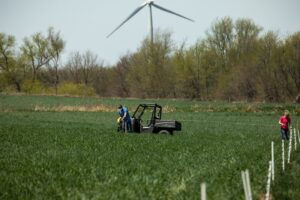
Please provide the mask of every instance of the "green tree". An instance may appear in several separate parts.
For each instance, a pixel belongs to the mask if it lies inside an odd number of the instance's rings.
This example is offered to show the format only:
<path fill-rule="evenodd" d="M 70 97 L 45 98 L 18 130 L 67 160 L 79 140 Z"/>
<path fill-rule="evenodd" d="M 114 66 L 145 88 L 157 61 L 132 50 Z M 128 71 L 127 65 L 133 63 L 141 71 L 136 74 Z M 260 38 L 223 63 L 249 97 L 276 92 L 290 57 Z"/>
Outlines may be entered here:
<path fill-rule="evenodd" d="M 230 55 L 231 55 L 234 44 L 234 25 L 233 20 L 229 17 L 225 17 L 220 20 L 216 21 L 212 26 L 210 31 L 207 32 L 207 41 L 209 45 L 211 50 L 215 51 L 216 55 L 217 55 L 216 59 L 218 59 L 218 64 L 221 69 L 221 70 L 225 71 L 229 70 L 230 64 Z"/>
<path fill-rule="evenodd" d="M 238 19 L 235 23 L 235 28 L 236 36 L 235 34 L 236 51 L 237 61 L 240 63 L 245 60 L 249 61 L 250 60 L 255 59 L 257 50 L 258 50 L 258 42 L 259 34 L 262 30 L 262 28 L 255 24 L 252 20 L 248 19 Z"/>
<path fill-rule="evenodd" d="M 44 66 L 46 66 L 52 58 L 50 44 L 49 40 L 41 33 L 37 33 L 28 38 L 27 37 L 24 39 L 24 43 L 21 47 L 21 50 L 25 58 L 27 58 L 29 66 L 31 67 L 32 77 L 32 82 L 34 83 L 37 78 L 38 71 Z"/>
<path fill-rule="evenodd" d="M 226 88 L 224 91 L 227 99 L 236 100 L 246 100 L 251 101 L 256 98 L 258 93 L 257 88 L 257 77 L 259 71 L 256 64 L 259 47 L 259 33 L 263 30 L 250 19 L 238 19 L 235 23 L 235 31 L 233 56 L 232 60 L 235 60 L 230 64 L 232 64 L 229 77 L 227 80 Z"/>
<path fill-rule="evenodd" d="M 154 40 L 152 44 L 148 38 L 143 41 L 141 46 L 136 53 L 132 55 L 130 63 L 132 64 L 129 70 L 128 82 L 133 93 L 131 94 L 141 97 L 153 97 L 155 98 L 168 97 L 173 95 L 173 69 L 170 63 L 170 59 L 173 45 L 171 38 L 171 34 L 167 32 L 164 33 L 156 32 Z"/>
<path fill-rule="evenodd" d="M 292 85 L 294 85 L 297 94 L 293 94 L 295 98 L 295 95 L 300 94 L 300 32 L 297 32 L 288 37 L 286 40 L 283 51 L 284 51 L 284 64 L 286 65 L 286 69 L 289 77 L 290 77 L 292 81 Z"/>
<path fill-rule="evenodd" d="M 6 35 L 5 33 L 0 33 L 0 67 L 1 71 L 10 71 L 11 65 L 12 67 L 11 61 L 12 63 L 15 55 L 14 51 L 15 45 L 15 37 L 10 35 Z"/>
<path fill-rule="evenodd" d="M 5 85 L 9 86 L 9 85 L 13 84 L 18 92 L 22 91 L 21 90 L 21 83 L 23 76 L 23 72 L 22 67 L 24 66 L 23 62 L 23 58 L 20 56 L 16 55 L 15 48 L 16 45 L 14 36 L 3 34 L 5 33 L 0 33 L 0 78 L 2 83 L 3 89 Z"/>
<path fill-rule="evenodd" d="M 200 63 L 200 76 L 202 80 L 203 90 L 203 96 L 208 100 L 212 98 L 216 89 L 219 76 L 219 69 L 217 55 L 215 51 L 211 49 L 209 43 L 205 40 L 199 40 L 196 45 L 195 50 L 196 57 L 196 61 L 199 65 Z"/>
<path fill-rule="evenodd" d="M 260 38 L 260 46 L 258 58 L 258 68 L 260 69 L 259 73 L 259 77 L 258 81 L 261 88 L 261 94 L 263 99 L 267 101 L 275 102 L 283 100 L 282 98 L 285 94 L 282 93 L 282 75 L 279 70 L 276 62 L 278 54 L 278 50 L 280 47 L 280 41 L 276 33 L 270 31 Z"/>
<path fill-rule="evenodd" d="M 175 90 L 176 97 L 182 97 L 194 99 L 197 98 L 198 100 L 201 96 L 201 79 L 200 75 L 201 71 L 201 51 L 198 47 L 200 46 L 191 47 L 189 50 L 185 49 L 185 44 L 182 44 L 179 49 L 176 50 L 174 55 L 173 58 L 173 65 L 175 70 L 176 82 L 176 92 Z"/>

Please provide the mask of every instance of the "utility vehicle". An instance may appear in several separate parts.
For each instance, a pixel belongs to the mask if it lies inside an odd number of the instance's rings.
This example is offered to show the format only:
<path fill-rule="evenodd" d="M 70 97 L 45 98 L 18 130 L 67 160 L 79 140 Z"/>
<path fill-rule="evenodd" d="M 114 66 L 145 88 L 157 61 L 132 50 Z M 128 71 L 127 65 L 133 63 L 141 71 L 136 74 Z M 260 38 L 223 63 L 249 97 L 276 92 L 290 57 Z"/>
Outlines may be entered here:
<path fill-rule="evenodd" d="M 151 133 L 168 134 L 172 135 L 175 131 L 181 131 L 181 123 L 175 120 L 162 120 L 162 107 L 159 105 L 155 103 L 151 104 L 147 103 L 148 104 L 139 104 L 139 105 L 132 116 L 132 126 L 133 132 L 138 133 Z"/>

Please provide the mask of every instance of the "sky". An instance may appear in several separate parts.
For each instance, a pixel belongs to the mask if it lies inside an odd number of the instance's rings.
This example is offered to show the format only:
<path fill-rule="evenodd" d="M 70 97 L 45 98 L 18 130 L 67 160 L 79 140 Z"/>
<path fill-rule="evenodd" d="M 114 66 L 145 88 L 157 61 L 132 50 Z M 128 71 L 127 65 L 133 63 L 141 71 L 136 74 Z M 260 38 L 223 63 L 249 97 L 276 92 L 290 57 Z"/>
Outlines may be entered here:
<path fill-rule="evenodd" d="M 18 47 L 22 44 L 23 39 L 30 36 L 35 33 L 40 32 L 46 34 L 49 27 L 54 27 L 55 31 L 60 31 L 61 35 L 66 42 L 66 48 L 64 52 L 63 59 L 66 61 L 71 52 L 78 51 L 82 53 L 89 50 L 98 55 L 99 59 L 103 60 L 106 65 L 112 65 L 117 63 L 120 57 L 130 52 L 135 52 L 140 45 L 143 39 L 149 35 L 149 28 L 148 9 L 144 8 L 118 31 L 109 38 L 105 37 L 118 25 L 136 8 L 143 3 L 143 0 L 0 0 L 0 32 L 16 36 Z M 178 44 L 185 42 L 188 44 L 193 44 L 199 39 L 206 37 L 206 32 L 217 19 L 228 16 L 235 20 L 239 18 L 250 18 L 258 25 L 264 28 L 265 32 L 270 30 L 278 32 L 281 37 L 285 37 L 300 30 L 300 0 L 187 0 L 156 0 L 155 3 L 161 6 L 181 14 L 187 17 L 194 19 L 196 23 L 193 23 L 153 8 L 154 28 L 173 32 L 172 39 Z"/>

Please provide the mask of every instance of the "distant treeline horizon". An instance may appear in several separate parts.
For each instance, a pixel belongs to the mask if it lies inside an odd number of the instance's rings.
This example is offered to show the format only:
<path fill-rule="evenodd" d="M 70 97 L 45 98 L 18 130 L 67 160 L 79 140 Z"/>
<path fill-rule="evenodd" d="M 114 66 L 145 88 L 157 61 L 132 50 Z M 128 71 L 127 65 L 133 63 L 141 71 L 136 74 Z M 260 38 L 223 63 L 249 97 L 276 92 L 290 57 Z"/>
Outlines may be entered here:
<path fill-rule="evenodd" d="M 263 33 L 263 28 L 256 24 L 250 19 L 241 18 L 234 21 L 228 16 L 214 22 L 206 33 L 206 36 L 189 46 L 184 43 L 178 45 L 173 41 L 171 32 L 156 31 L 153 43 L 147 37 L 142 41 L 140 47 L 134 52 L 123 55 L 115 65 L 105 66 L 103 60 L 99 59 L 97 55 L 90 51 L 84 53 L 72 52 L 64 64 L 60 59 L 67 43 L 54 28 L 49 28 L 46 35 L 42 33 L 37 33 L 25 38 L 19 49 L 16 45 L 16 40 L 14 36 L 0 32 L 0 92 L 11 93 L 71 95 L 110 97 L 161 98 L 182 98 L 203 100 L 248 101 L 283 102 L 300 101 L 300 31 L 280 39 L 278 32 L 270 31 Z"/>

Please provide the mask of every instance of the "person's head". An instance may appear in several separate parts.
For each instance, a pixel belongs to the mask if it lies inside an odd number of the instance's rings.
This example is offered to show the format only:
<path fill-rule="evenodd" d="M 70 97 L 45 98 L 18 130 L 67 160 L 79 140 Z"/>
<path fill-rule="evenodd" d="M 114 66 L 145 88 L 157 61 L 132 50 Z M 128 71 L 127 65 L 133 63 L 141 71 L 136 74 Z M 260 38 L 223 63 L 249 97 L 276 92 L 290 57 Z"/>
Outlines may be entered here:
<path fill-rule="evenodd" d="M 123 107 L 122 105 L 119 105 L 117 111 L 120 112 L 121 112 L 121 111 Z"/>
<path fill-rule="evenodd" d="M 284 116 L 289 117 L 289 111 L 287 110 L 284 111 Z"/>

